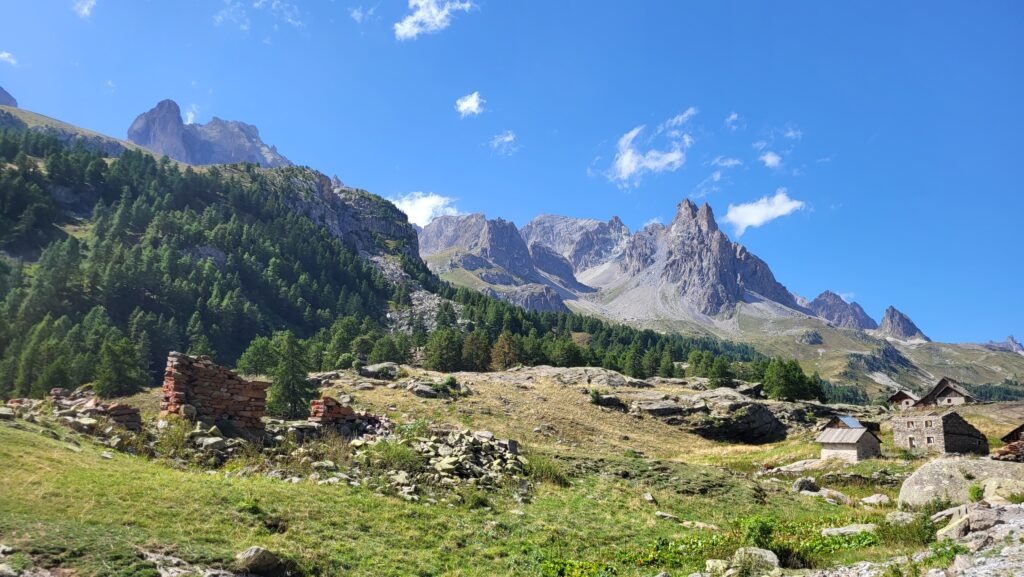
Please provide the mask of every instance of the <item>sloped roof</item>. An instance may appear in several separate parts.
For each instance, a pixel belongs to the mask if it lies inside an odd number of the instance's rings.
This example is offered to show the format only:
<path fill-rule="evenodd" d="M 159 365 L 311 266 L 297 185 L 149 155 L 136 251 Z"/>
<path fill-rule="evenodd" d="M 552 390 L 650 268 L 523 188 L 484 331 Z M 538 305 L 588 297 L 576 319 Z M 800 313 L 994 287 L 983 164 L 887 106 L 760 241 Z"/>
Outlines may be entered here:
<path fill-rule="evenodd" d="M 904 390 L 900 390 L 895 393 L 889 397 L 888 401 L 893 402 L 897 401 L 902 398 L 908 398 L 917 401 L 918 397 L 912 393 Z"/>
<path fill-rule="evenodd" d="M 1005 443 L 1009 443 L 1024 438 L 1024 424 L 1022 424 L 1008 433 L 1008 434 L 1000 439 Z"/>
<path fill-rule="evenodd" d="M 932 390 L 914 404 L 914 407 L 920 407 L 935 404 L 938 397 L 943 393 L 950 390 L 964 397 L 969 400 L 974 401 L 975 399 L 962 385 L 953 379 L 944 376 L 936 385 Z"/>
<path fill-rule="evenodd" d="M 838 416 L 837 419 L 850 428 L 864 428 L 864 426 L 854 417 L 850 415 L 845 415 L 841 416 Z"/>
<path fill-rule="evenodd" d="M 864 428 L 838 429 L 836 428 L 829 428 L 821 432 L 815 440 L 817 443 L 840 444 L 857 444 L 864 435 L 874 435 L 868 429 Z"/>

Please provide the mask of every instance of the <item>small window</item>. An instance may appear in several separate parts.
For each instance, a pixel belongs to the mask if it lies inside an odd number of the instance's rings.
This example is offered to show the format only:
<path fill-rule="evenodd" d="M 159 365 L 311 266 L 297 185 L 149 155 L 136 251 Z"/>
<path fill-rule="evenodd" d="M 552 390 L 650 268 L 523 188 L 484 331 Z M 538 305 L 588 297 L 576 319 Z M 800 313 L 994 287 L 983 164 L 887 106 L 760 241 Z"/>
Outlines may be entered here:
<path fill-rule="evenodd" d="M 925 428 L 929 428 L 932 427 L 932 421 L 925 421 Z"/>
<path fill-rule="evenodd" d="M 952 404 L 952 400 L 951 398 L 947 398 L 946 401 L 947 404 Z"/>
<path fill-rule="evenodd" d="M 926 440 L 926 444 L 933 444 L 934 440 L 934 437 L 927 437 Z"/>
<path fill-rule="evenodd" d="M 916 442 L 914 437 L 910 437 L 908 438 L 909 442 L 909 447 L 911 448 L 915 448 L 916 446 Z"/>
<path fill-rule="evenodd" d="M 907 427 L 911 429 L 915 427 L 914 421 L 908 421 L 907 423 Z"/>

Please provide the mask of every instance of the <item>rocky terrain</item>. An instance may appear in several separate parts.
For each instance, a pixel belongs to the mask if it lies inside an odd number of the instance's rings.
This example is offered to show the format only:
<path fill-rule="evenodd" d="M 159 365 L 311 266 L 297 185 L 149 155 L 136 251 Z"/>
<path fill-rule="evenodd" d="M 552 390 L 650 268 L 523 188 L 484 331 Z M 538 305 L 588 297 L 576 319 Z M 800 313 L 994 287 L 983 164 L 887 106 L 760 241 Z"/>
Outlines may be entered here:
<path fill-rule="evenodd" d="M 930 340 L 913 322 L 908 316 L 891 306 L 889 306 L 886 310 L 878 329 L 878 334 L 884 337 L 907 341 L 919 341 L 930 342 Z"/>
<path fill-rule="evenodd" d="M 2 87 L 0 87 L 0 106 L 7 106 L 17 108 L 18 106 L 17 100 L 8 92 Z"/>
<path fill-rule="evenodd" d="M 807 308 L 812 311 L 818 316 L 838 327 L 866 330 L 872 330 L 878 328 L 878 324 L 855 302 L 847 302 L 837 294 L 831 291 L 825 291 L 808 304 Z"/>
<path fill-rule="evenodd" d="M 260 138 L 257 127 L 238 121 L 226 121 L 216 117 L 206 124 L 184 124 L 178 104 L 170 99 L 160 102 L 152 109 L 138 116 L 129 127 L 127 137 L 129 141 L 157 153 L 188 164 L 200 165 L 248 162 L 271 168 L 292 165 L 290 161 L 279 153 L 275 147 L 265 144 Z"/>

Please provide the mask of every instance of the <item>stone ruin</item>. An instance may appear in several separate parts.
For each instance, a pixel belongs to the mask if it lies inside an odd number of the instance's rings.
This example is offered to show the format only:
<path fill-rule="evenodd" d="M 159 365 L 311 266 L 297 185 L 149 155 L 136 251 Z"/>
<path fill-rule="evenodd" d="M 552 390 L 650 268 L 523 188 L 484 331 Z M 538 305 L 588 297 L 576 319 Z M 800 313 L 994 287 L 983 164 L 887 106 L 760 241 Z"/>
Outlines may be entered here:
<path fill-rule="evenodd" d="M 265 414 L 268 383 L 243 379 L 235 372 L 216 364 L 207 356 L 192 357 L 178 352 L 170 352 L 168 358 L 163 387 L 163 397 L 160 405 L 161 416 L 178 415 L 192 421 L 228 426 L 241 430 L 264 430 L 262 418 Z"/>
<path fill-rule="evenodd" d="M 50 391 L 50 396 L 59 415 L 63 417 L 92 418 L 103 417 L 111 421 L 115 424 L 129 431 L 138 432 L 142 430 L 142 419 L 138 409 L 122 403 L 103 403 L 89 391 L 84 390 L 73 392 L 63 388 L 55 388 Z"/>

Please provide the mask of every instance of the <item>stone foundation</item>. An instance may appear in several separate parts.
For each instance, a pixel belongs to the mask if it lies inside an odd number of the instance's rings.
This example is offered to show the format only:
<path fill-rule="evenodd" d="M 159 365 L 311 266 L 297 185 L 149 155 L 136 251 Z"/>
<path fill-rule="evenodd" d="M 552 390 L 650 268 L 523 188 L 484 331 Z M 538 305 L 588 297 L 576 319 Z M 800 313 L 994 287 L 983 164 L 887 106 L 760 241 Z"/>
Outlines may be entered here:
<path fill-rule="evenodd" d="M 193 421 L 200 421 L 211 424 L 226 424 L 238 429 L 253 430 L 262 430 L 264 426 L 261 419 L 265 414 L 268 383 L 246 380 L 227 368 L 217 365 L 207 356 L 191 357 L 182 353 L 171 352 L 168 357 L 163 388 L 163 397 L 160 407 L 162 416 L 176 414 Z"/>

